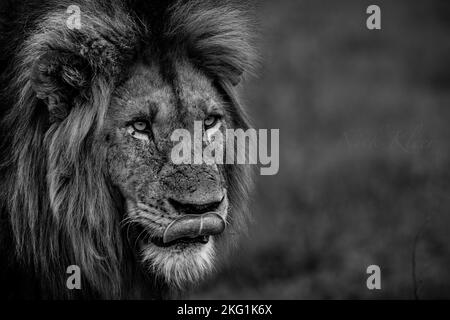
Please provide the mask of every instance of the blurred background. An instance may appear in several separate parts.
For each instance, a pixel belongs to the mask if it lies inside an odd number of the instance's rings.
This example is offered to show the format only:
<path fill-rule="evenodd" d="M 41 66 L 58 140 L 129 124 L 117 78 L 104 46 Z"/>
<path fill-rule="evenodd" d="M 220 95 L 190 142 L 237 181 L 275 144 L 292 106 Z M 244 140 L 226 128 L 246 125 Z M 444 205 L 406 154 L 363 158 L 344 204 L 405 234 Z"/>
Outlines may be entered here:
<path fill-rule="evenodd" d="M 450 4 L 449 0 L 419 1 L 282 0 L 260 2 L 256 10 L 261 36 L 260 51 L 262 62 L 256 78 L 249 79 L 244 96 L 256 128 L 280 128 L 280 170 L 276 176 L 257 176 L 255 191 L 252 200 L 253 223 L 234 255 L 218 272 L 190 294 L 190 298 L 205 299 L 365 299 L 396 298 L 407 299 L 450 298 L 450 126 Z M 381 9 L 381 30 L 367 30 L 366 25 L 366 7 L 376 3 Z M 366 268 L 373 263 L 381 267 L 381 290 L 368 290 L 366 286 Z"/>

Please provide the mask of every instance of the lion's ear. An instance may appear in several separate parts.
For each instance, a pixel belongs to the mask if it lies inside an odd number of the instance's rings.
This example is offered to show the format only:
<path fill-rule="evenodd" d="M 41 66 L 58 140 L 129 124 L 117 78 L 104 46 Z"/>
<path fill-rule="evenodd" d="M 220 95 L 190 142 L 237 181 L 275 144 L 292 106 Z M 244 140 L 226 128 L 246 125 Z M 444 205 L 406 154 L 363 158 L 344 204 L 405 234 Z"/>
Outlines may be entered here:
<path fill-rule="evenodd" d="M 77 95 L 81 94 L 83 90 L 89 87 L 91 75 L 90 69 L 87 62 L 82 58 L 69 53 L 63 53 L 55 51 L 50 51 L 39 58 L 34 64 L 31 71 L 31 85 L 36 94 L 37 98 L 43 100 L 48 106 L 50 112 L 55 107 L 62 103 L 67 104 Z"/>

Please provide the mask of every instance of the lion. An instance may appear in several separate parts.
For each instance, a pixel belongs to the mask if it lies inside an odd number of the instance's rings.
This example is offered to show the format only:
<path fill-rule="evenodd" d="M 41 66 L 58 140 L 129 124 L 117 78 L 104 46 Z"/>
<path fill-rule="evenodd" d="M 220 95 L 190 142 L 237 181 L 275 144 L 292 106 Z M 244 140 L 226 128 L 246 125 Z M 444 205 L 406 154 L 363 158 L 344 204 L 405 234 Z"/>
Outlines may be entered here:
<path fill-rule="evenodd" d="M 248 217 L 248 202 L 252 173 L 248 165 L 174 164 L 169 156 L 172 148 L 171 133 L 178 128 L 192 130 L 195 121 L 202 121 L 204 132 L 212 133 L 230 128 L 248 129 L 250 125 L 238 95 L 243 77 L 254 70 L 255 56 L 251 18 L 246 7 L 229 1 L 157 1 L 29 0 L 2 2 L 0 23 L 1 71 L 0 240 L 0 287 L 6 298 L 53 299 L 161 299 L 174 297 L 195 285 L 215 268 L 246 228 Z M 81 288 L 67 288 L 68 266 L 80 267 Z M 80 28 L 69 28 L 67 23 L 70 13 L 67 8 L 75 5 L 80 9 Z"/>

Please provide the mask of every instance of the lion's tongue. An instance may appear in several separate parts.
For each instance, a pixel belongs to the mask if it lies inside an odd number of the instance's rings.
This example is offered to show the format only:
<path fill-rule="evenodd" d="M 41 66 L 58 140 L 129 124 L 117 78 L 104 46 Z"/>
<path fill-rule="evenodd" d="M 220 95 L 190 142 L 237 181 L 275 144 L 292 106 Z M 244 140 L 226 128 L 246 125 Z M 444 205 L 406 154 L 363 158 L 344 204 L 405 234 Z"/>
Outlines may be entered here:
<path fill-rule="evenodd" d="M 215 235 L 223 232 L 225 228 L 225 221 L 223 217 L 216 213 L 211 212 L 200 215 L 184 215 L 171 223 L 165 230 L 163 236 L 163 243 L 167 244 L 168 243 L 181 238 L 195 238 L 201 236 Z"/>

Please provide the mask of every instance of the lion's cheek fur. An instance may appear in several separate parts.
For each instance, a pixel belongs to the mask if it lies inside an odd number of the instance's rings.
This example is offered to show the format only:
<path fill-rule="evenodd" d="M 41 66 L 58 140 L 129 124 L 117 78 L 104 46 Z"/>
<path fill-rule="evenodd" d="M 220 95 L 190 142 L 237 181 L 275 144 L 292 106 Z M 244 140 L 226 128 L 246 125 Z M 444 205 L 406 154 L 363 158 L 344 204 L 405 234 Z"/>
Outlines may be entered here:
<path fill-rule="evenodd" d="M 107 156 L 107 173 L 112 185 L 120 189 L 124 196 L 129 199 L 134 201 L 138 201 L 150 196 L 157 198 L 162 196 L 161 192 L 157 189 L 159 185 L 157 172 L 161 162 L 160 157 L 156 157 L 153 152 L 149 143 L 140 141 L 132 138 L 123 127 L 117 131 L 108 145 Z"/>

